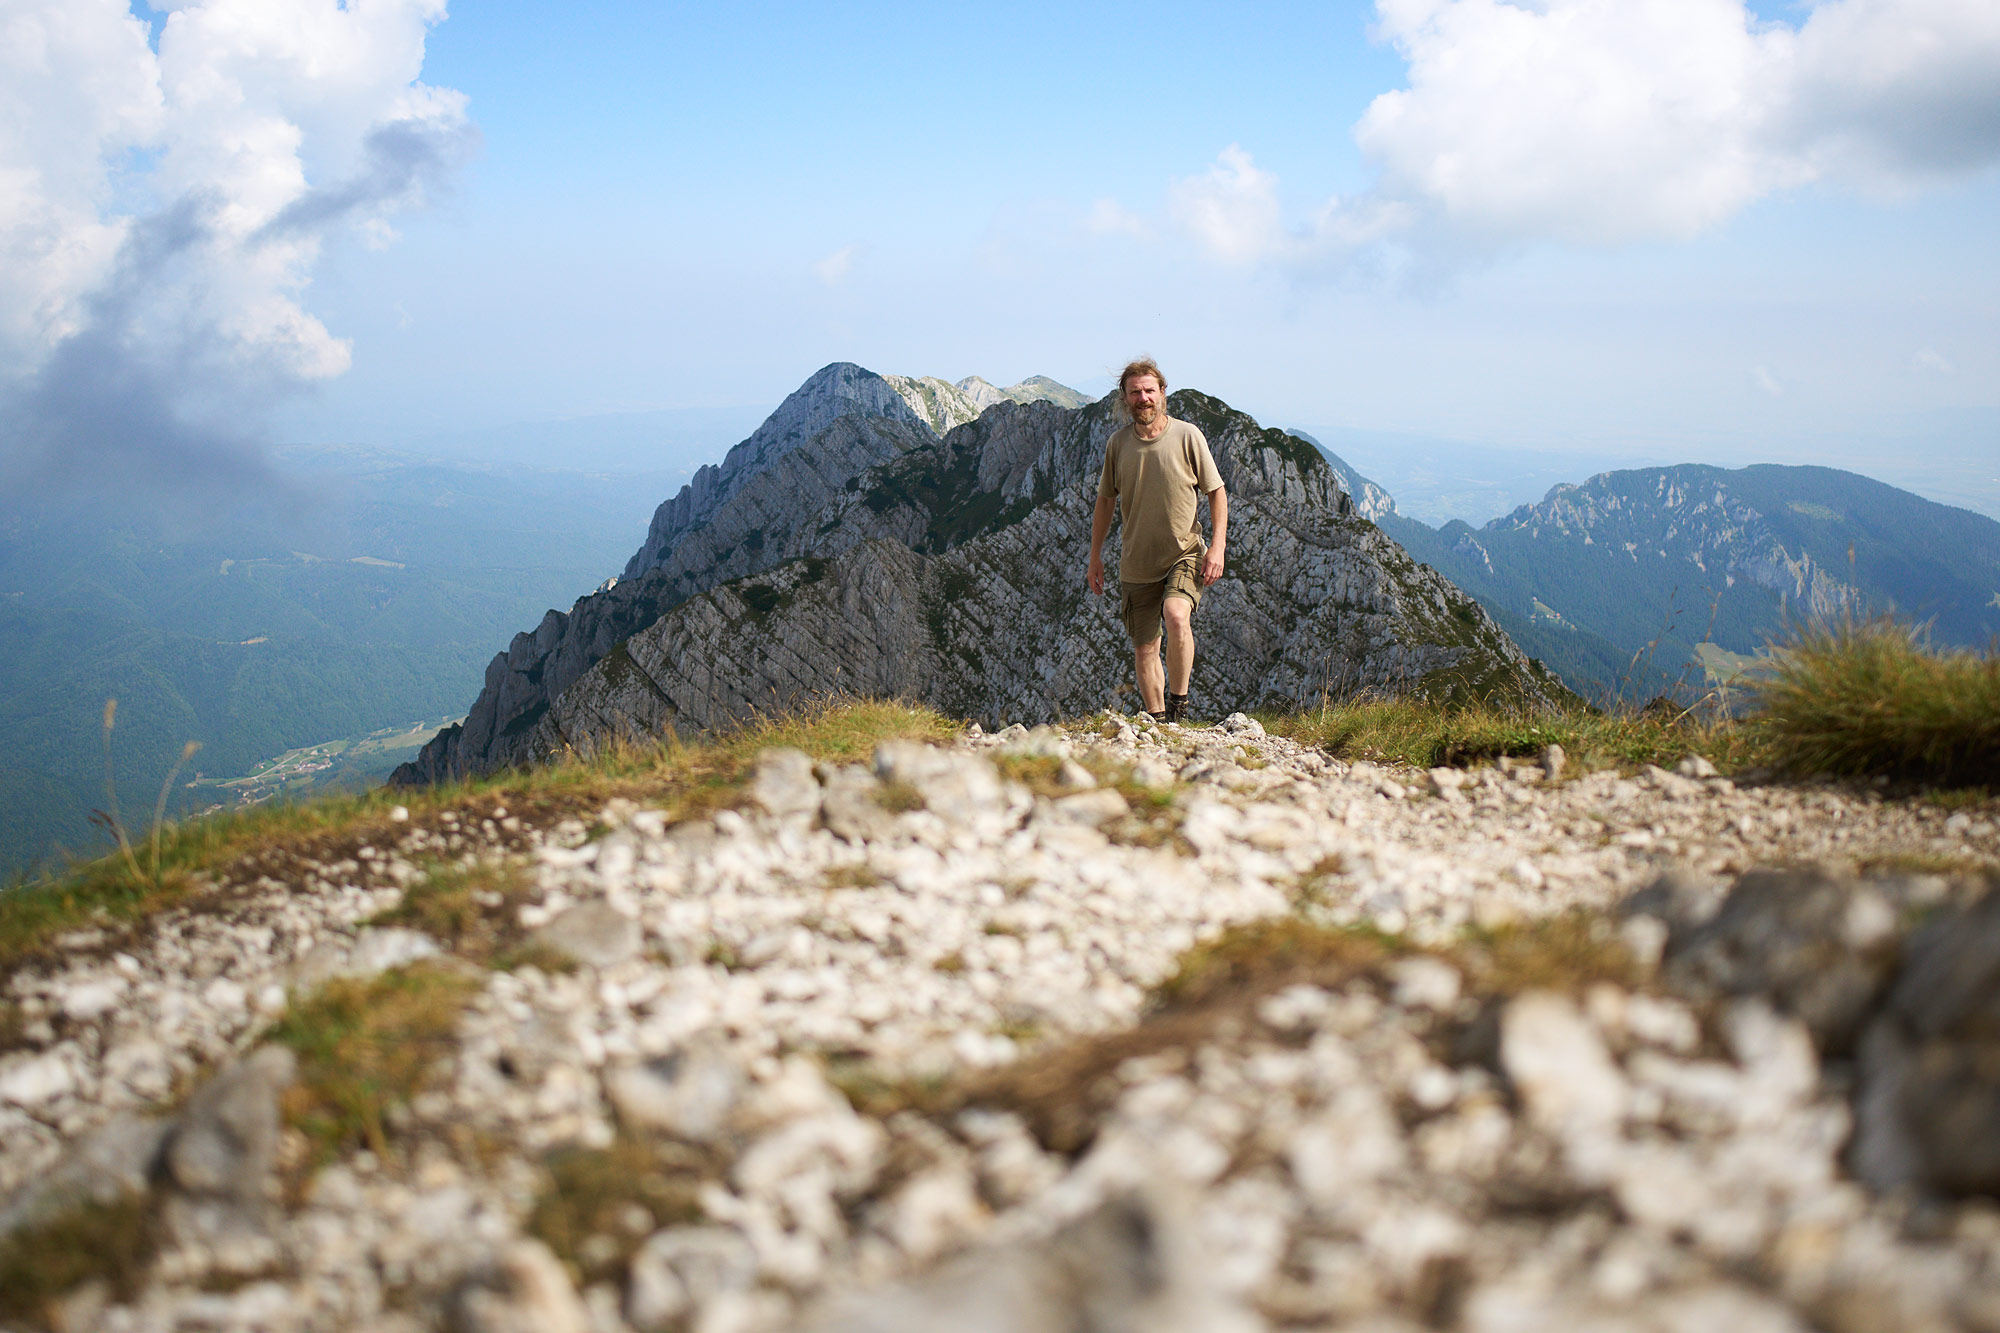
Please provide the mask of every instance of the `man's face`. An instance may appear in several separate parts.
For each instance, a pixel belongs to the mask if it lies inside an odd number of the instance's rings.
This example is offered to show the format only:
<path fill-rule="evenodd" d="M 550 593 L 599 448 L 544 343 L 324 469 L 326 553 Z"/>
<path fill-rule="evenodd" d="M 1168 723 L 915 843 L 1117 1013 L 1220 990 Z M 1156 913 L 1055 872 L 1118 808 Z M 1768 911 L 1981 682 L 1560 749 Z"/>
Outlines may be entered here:
<path fill-rule="evenodd" d="M 1127 379 L 1124 392 L 1124 401 L 1133 421 L 1141 425 L 1148 425 L 1156 419 L 1163 407 L 1163 393 L 1158 379 L 1150 374 L 1138 374 Z"/>

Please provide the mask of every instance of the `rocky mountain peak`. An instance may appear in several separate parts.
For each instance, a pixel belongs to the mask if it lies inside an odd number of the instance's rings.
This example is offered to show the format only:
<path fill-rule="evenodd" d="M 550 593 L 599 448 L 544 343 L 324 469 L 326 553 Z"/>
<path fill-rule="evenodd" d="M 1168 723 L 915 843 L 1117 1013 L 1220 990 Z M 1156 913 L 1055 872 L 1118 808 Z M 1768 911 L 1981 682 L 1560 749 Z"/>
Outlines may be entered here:
<path fill-rule="evenodd" d="M 817 695 L 855 693 L 923 699 L 944 711 L 995 725 L 1129 706 L 1129 651 L 1111 599 L 1087 597 L 1082 578 L 1102 449 L 1120 422 L 1113 399 L 1064 408 L 1059 385 L 1014 386 L 1031 401 L 1001 400 L 982 411 L 955 385 L 836 366 L 820 373 L 724 462 L 665 506 L 628 578 L 522 635 L 489 668 L 486 686 L 462 727 L 442 733 L 399 778 L 417 782 L 527 763 L 611 741 L 704 730 Z M 1204 604 L 1212 629 L 1197 660 L 1196 695 L 1226 708 L 1285 705 L 1354 687 L 1503 696 L 1537 704 L 1563 695 L 1561 683 L 1523 655 L 1471 600 L 1354 512 L 1354 500 L 1320 450 L 1199 392 L 1181 390 L 1168 406 L 1206 433 L 1231 495 L 1230 571 Z"/>

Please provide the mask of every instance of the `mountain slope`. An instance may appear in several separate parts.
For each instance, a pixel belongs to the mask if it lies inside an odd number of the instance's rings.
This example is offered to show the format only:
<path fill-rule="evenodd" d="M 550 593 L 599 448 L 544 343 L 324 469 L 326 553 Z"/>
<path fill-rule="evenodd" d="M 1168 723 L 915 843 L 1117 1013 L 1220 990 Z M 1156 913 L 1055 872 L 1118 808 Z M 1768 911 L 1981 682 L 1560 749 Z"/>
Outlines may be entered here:
<path fill-rule="evenodd" d="M 286 750 L 461 711 L 496 637 L 550 604 L 591 586 L 622 557 L 645 518 L 629 480 L 449 465 L 358 450 L 287 451 L 280 465 L 311 502 L 267 502 L 183 522 L 100 504 L 74 510 L 20 501 L 0 505 L 0 877 L 48 860 L 55 848 L 99 849 L 105 836 L 88 823 L 90 811 L 106 804 L 101 726 L 105 699 L 119 699 L 112 765 L 127 821 L 143 826 L 168 769 L 187 740 L 204 746 L 183 776 L 233 777 Z"/>
<path fill-rule="evenodd" d="M 1942 645 L 1984 646 L 2000 629 L 2000 524 L 1851 473 L 1827 468 L 1760 465 L 1737 470 L 1687 465 L 1605 473 L 1582 484 L 1558 486 L 1539 505 L 1523 506 L 1477 530 L 1457 521 L 1435 531 L 1396 517 L 1383 522 L 1414 554 L 1441 570 L 1508 621 L 1524 643 L 1586 692 L 1614 692 L 1625 663 L 1650 646 L 1657 683 L 1677 675 L 1700 681 L 1692 647 L 1706 639 L 1736 653 L 1755 653 L 1789 626 L 1819 618 L 1890 613 L 1927 625 Z"/>
<path fill-rule="evenodd" d="M 443 732 L 398 779 L 418 782 L 537 761 L 566 748 L 707 727 L 822 693 L 899 694 L 990 723 L 1088 712 L 1119 701 L 1131 670 L 1113 599 L 1090 599 L 1081 585 L 1097 471 L 1115 420 L 1110 400 L 1070 411 L 1049 402 L 1000 404 L 940 439 L 912 429 L 899 411 L 869 412 L 880 397 L 853 395 L 860 405 L 752 474 L 735 476 L 732 493 L 639 576 L 547 619 L 497 659 L 464 728 Z M 1232 496 L 1231 572 L 1205 599 L 1194 689 L 1204 708 L 1292 706 L 1363 687 L 1471 692 L 1547 702 L 1563 691 L 1551 675 L 1528 661 L 1472 601 L 1359 517 L 1321 453 L 1202 394 L 1177 393 L 1171 407 L 1207 433 Z"/>

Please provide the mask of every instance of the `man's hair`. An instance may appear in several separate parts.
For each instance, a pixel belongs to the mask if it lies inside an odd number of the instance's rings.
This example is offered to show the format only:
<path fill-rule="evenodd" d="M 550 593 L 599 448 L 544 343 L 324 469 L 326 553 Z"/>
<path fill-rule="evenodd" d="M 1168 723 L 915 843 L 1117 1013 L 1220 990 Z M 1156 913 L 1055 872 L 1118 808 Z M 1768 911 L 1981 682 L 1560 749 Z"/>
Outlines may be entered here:
<path fill-rule="evenodd" d="M 1167 388 L 1167 382 L 1157 363 L 1151 357 L 1143 357 L 1129 362 L 1121 372 L 1118 382 L 1121 399 L 1131 378 L 1141 375 L 1151 375 L 1156 379 L 1163 395 Z"/>

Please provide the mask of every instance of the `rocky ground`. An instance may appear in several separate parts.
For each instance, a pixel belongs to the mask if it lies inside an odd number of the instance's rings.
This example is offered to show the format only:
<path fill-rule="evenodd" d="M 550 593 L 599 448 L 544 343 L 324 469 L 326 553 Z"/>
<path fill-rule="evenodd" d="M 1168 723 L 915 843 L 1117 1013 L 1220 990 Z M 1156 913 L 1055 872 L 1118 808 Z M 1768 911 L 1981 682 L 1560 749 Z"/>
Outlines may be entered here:
<path fill-rule="evenodd" d="M 1565 773 L 1563 762 L 1425 773 L 1330 761 L 1237 716 L 1213 729 L 1099 717 L 1071 730 L 1013 728 L 940 747 L 888 742 L 869 766 L 818 768 L 797 752 L 768 752 L 738 807 L 679 822 L 630 801 L 553 823 L 507 808 L 402 820 L 346 858 L 246 872 L 128 937 L 83 930 L 8 978 L 0 1083 L 0 1271 L 17 1282 L 99 1249 L 68 1290 L 0 1295 L 16 1326 L 73 1329 L 847 1330 L 2000 1329 L 2000 900 L 1984 896 L 2000 843 L 1993 803 L 1956 811 L 1864 790 L 1731 783 L 1692 759 L 1676 771 Z M 408 1098 L 336 1074 L 359 1052 L 407 1074 Z"/>

